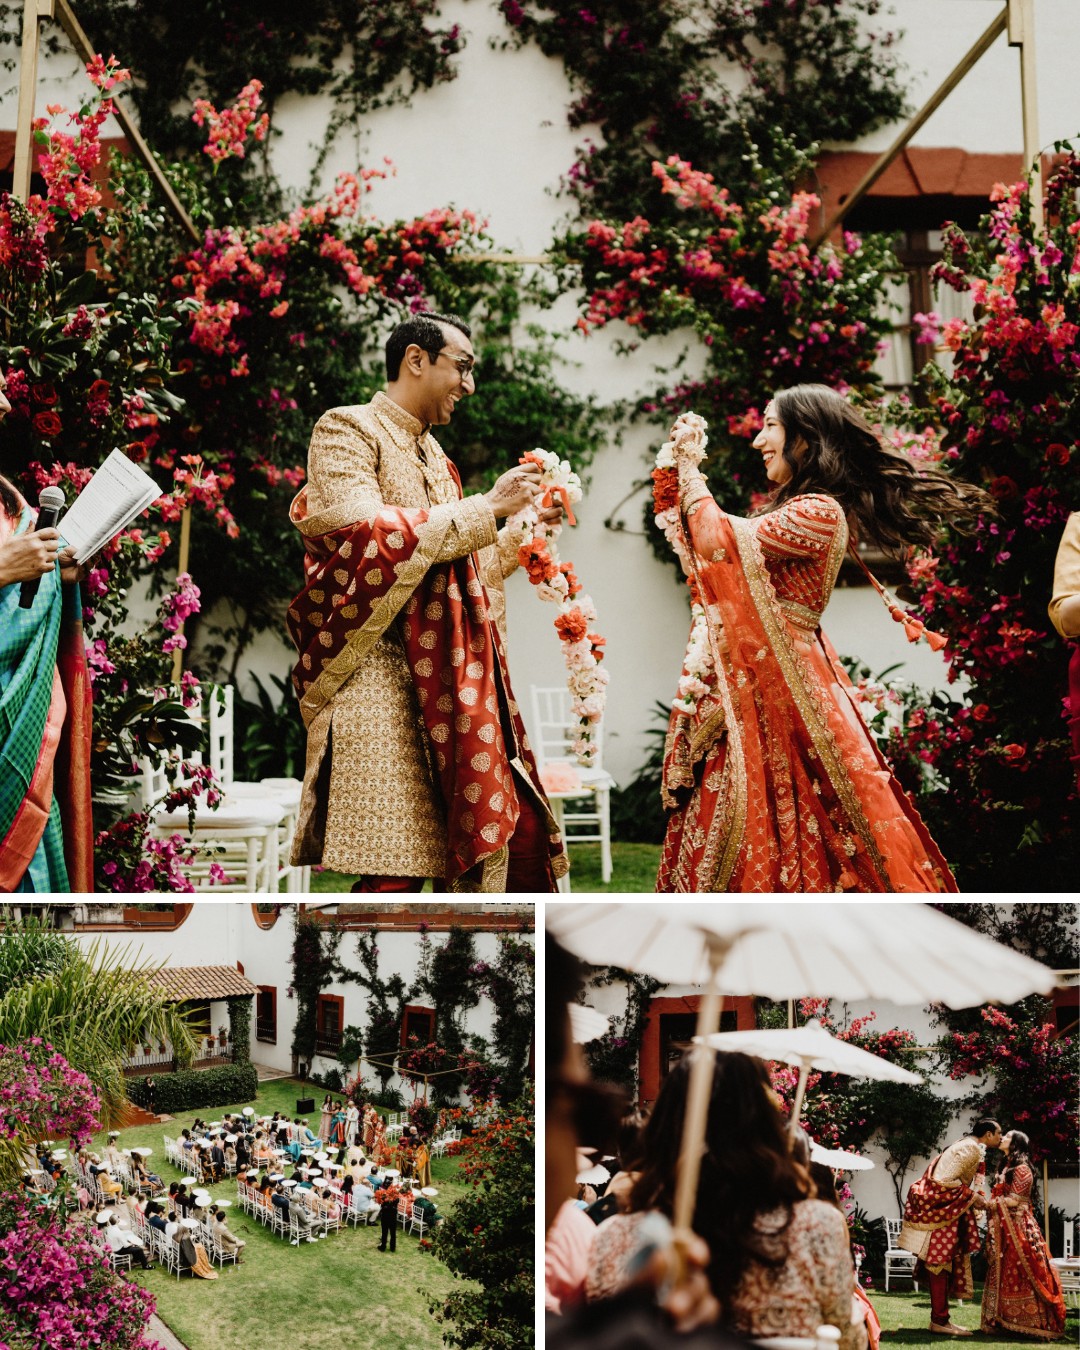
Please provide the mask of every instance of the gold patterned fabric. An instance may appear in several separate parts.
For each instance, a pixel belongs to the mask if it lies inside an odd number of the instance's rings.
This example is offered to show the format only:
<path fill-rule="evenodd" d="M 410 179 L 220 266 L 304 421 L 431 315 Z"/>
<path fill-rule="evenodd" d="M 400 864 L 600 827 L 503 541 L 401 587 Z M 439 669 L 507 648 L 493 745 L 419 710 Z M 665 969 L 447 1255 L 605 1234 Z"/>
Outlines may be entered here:
<path fill-rule="evenodd" d="M 1061 617 L 1061 607 L 1067 598 L 1080 594 L 1080 512 L 1075 512 L 1070 515 L 1056 555 L 1053 584 L 1053 596 L 1049 605 L 1049 615 L 1055 627 L 1063 638 L 1080 638 L 1080 628 L 1073 623 L 1068 630 Z"/>
<path fill-rule="evenodd" d="M 334 870 L 351 873 L 442 877 L 446 858 L 446 809 L 438 789 L 433 756 L 401 638 L 399 613 L 364 653 L 359 664 L 308 723 L 309 753 L 294 862 L 319 862 Z M 446 562 L 480 551 L 488 603 L 500 592 L 506 561 L 499 549 L 495 518 L 483 497 L 461 498 L 442 450 L 422 424 L 380 392 L 369 405 L 332 409 L 315 426 L 310 447 L 308 485 L 294 504 L 293 517 L 305 537 L 319 536 L 352 523 L 374 520 L 383 505 L 429 509 L 428 521 L 417 533 L 429 538 L 428 563 Z"/>

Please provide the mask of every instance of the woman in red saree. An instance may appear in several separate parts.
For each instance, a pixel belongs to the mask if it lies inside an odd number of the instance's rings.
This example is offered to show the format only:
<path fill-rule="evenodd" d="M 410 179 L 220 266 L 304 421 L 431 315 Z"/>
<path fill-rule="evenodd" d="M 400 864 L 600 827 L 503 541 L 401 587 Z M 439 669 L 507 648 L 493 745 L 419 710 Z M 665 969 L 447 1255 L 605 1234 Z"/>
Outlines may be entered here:
<path fill-rule="evenodd" d="M 876 746 L 854 702 L 852 685 L 819 626 L 849 540 L 849 527 L 888 550 L 930 545 L 941 520 L 967 525 L 988 497 L 933 470 L 917 470 L 906 457 L 888 447 L 841 395 L 822 385 L 807 385 L 780 392 L 766 408 L 763 430 L 753 444 L 763 453 L 767 478 L 778 488 L 767 511 L 749 520 L 729 515 L 716 504 L 697 465 L 703 449 L 700 418 L 675 424 L 673 451 L 678 474 L 678 503 L 661 517 L 687 569 L 695 604 L 695 624 L 666 743 L 662 794 L 670 813 L 657 883 L 658 892 L 940 892 L 957 890 L 946 863 Z"/>
<path fill-rule="evenodd" d="M 1062 1337 L 1065 1330 L 1066 1311 L 1060 1281 L 1033 1213 L 1032 1196 L 1034 1177 L 1028 1154 L 1029 1142 L 1027 1134 L 1014 1130 L 1003 1136 L 1000 1147 L 1007 1156 L 1007 1163 L 993 1188 L 985 1248 L 987 1268 L 982 1301 L 981 1330 L 985 1332 L 1007 1331 L 1049 1340 Z"/>

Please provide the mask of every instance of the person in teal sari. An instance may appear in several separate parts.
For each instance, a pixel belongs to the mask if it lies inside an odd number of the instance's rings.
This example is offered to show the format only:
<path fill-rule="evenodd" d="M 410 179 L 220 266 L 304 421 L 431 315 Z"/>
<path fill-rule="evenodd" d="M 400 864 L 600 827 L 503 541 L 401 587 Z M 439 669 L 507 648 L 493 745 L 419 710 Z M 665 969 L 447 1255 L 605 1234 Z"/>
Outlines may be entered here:
<path fill-rule="evenodd" d="M 92 831 L 89 777 L 90 689 L 81 630 L 81 602 L 77 583 L 80 573 L 68 550 L 60 554 L 57 530 L 34 531 L 32 511 L 12 484 L 0 476 L 0 891 L 42 893 L 92 890 Z M 20 582 L 37 579 L 39 584 L 32 606 L 20 608 Z M 0 417 L 9 410 L 0 375 Z"/>

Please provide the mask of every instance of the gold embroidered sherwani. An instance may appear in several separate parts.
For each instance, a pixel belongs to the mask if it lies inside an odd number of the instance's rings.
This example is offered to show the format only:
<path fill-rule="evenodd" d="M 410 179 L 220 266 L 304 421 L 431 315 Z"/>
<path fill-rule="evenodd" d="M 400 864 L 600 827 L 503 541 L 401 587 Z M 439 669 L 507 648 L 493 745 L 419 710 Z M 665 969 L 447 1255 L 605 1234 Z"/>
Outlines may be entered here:
<path fill-rule="evenodd" d="M 945 1149 L 933 1170 L 933 1180 L 942 1186 L 951 1189 L 968 1188 L 974 1190 L 979 1168 L 985 1157 L 985 1150 L 975 1138 L 965 1137 Z M 925 1262 L 930 1270 L 941 1269 L 927 1262 L 931 1240 L 935 1235 L 936 1227 L 918 1225 L 905 1221 L 899 1235 L 898 1246 L 912 1253 Z"/>
<path fill-rule="evenodd" d="M 320 770 L 318 760 L 325 723 L 310 727 L 301 822 L 306 826 L 294 842 L 293 863 L 320 863 L 339 872 L 441 878 L 446 862 L 446 818 L 411 674 L 395 620 L 335 695 L 328 710 L 329 747 Z M 314 536 L 375 517 L 381 505 L 431 509 L 429 522 L 419 533 L 450 518 L 450 528 L 433 564 L 478 552 L 490 615 L 502 634 L 505 610 L 503 580 L 517 565 L 516 547 L 498 528 L 489 504 L 481 495 L 460 498 L 441 448 L 421 423 L 380 392 L 370 404 L 331 409 L 315 425 L 309 451 L 306 518 L 298 522 L 303 535 Z"/>

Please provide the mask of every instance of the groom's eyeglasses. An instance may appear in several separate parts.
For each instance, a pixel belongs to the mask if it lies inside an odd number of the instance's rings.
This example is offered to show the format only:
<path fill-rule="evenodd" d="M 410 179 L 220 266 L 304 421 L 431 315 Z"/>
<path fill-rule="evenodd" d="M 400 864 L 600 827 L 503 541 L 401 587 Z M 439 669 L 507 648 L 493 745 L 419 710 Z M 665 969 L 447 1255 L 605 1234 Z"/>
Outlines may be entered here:
<path fill-rule="evenodd" d="M 455 359 L 452 355 L 444 350 L 437 354 L 436 359 L 443 356 L 447 356 L 453 363 L 463 381 L 471 377 L 475 378 L 475 359 L 468 357 L 463 357 Z"/>

